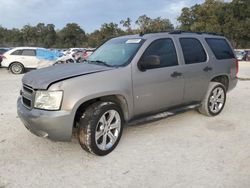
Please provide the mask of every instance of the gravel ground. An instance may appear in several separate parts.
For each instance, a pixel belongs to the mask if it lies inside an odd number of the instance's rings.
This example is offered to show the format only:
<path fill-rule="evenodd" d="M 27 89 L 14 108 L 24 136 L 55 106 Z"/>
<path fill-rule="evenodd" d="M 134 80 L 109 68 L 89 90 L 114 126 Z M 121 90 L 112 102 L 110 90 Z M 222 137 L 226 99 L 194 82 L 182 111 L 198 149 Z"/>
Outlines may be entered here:
<path fill-rule="evenodd" d="M 239 62 L 239 70 L 240 68 L 238 77 L 242 79 L 246 79 L 250 80 L 250 61 L 246 62 L 247 61 L 243 61 Z"/>
<path fill-rule="evenodd" d="M 37 137 L 27 131 L 16 114 L 16 100 L 19 94 L 22 75 L 18 76 L 10 74 L 5 69 L 0 69 L 0 184 L 0 188 L 19 187 L 80 187 L 186 187 L 205 187 L 218 188 L 222 187 L 233 188 L 246 188 L 250 187 L 250 87 L 250 81 L 240 81 L 235 89 L 229 93 L 224 111 L 219 116 L 212 118 L 206 117 L 195 111 L 191 111 L 151 123 L 126 127 L 122 138 L 117 148 L 110 155 L 103 157 L 97 157 L 82 151 L 76 139 L 69 143 L 55 142 Z M 244 65 L 239 71 L 248 71 Z"/>

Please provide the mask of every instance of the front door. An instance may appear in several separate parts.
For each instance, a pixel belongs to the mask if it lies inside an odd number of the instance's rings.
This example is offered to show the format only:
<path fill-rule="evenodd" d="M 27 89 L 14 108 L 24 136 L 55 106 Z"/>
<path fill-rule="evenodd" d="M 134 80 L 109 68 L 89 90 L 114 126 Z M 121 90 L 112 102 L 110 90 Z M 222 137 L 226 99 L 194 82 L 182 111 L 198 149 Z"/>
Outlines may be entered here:
<path fill-rule="evenodd" d="M 140 71 L 139 69 L 135 68 L 133 70 L 133 85 L 134 107 L 134 114 L 139 115 L 147 113 L 160 111 L 168 108 L 169 107 L 181 104 L 183 100 L 184 80 L 182 73 L 181 66 L 179 66 L 175 46 L 171 38 L 165 38 L 163 39 L 158 39 L 152 42 L 146 50 L 142 56 L 139 63 L 147 62 L 146 61 L 147 58 L 154 56 L 158 57 L 160 60 L 160 65 L 153 66 L 144 71 Z"/>

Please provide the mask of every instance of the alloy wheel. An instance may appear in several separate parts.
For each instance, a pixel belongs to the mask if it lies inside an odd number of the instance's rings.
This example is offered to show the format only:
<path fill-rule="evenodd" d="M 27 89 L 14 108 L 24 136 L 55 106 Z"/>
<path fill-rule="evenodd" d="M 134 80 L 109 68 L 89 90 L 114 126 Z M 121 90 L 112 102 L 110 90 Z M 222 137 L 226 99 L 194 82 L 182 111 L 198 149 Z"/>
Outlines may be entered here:
<path fill-rule="evenodd" d="M 209 108 L 212 113 L 217 113 L 223 108 L 225 101 L 225 93 L 223 89 L 224 88 L 218 87 L 216 87 L 212 92 L 209 99 Z"/>
<path fill-rule="evenodd" d="M 109 110 L 102 115 L 97 124 L 96 130 L 95 133 L 95 139 L 97 147 L 101 150 L 107 150 L 111 148 L 116 142 L 119 136 L 121 129 L 121 118 L 119 114 L 116 110 Z"/>

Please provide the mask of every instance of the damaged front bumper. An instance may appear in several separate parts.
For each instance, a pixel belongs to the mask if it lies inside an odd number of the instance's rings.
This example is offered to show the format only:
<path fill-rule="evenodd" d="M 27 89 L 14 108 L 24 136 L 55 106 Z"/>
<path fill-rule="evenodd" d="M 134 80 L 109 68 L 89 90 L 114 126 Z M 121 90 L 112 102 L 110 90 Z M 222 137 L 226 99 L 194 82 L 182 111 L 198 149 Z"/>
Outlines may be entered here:
<path fill-rule="evenodd" d="M 18 115 L 27 129 L 34 134 L 41 137 L 46 137 L 52 140 L 57 141 L 69 141 L 71 140 L 74 117 L 73 119 L 72 116 L 70 112 L 64 111 L 50 111 L 35 109 L 29 109 L 24 106 L 21 101 L 21 100 L 20 96 L 17 102 L 17 111 Z"/>

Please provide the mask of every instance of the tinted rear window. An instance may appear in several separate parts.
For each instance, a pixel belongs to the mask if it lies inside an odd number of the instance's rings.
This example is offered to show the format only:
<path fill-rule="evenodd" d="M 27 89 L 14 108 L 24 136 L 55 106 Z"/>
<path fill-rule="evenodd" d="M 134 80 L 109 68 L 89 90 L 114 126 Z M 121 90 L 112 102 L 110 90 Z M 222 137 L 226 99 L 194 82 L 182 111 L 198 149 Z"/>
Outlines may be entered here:
<path fill-rule="evenodd" d="M 24 51 L 23 49 L 22 55 L 25 56 L 35 56 L 36 55 L 35 50 L 25 49 Z"/>
<path fill-rule="evenodd" d="M 207 59 L 207 57 L 204 49 L 199 40 L 195 38 L 180 38 L 180 42 L 182 49 L 185 61 L 185 64 L 189 64 L 205 62 Z"/>
<path fill-rule="evenodd" d="M 207 38 L 205 39 L 217 59 L 230 59 L 235 58 L 234 54 L 231 48 L 228 43 L 225 39 L 211 38 Z"/>

